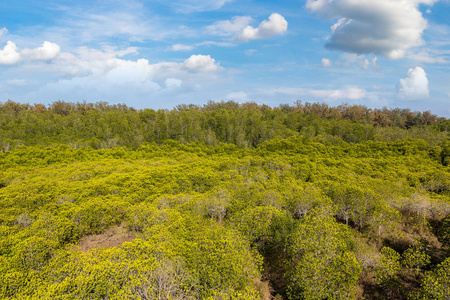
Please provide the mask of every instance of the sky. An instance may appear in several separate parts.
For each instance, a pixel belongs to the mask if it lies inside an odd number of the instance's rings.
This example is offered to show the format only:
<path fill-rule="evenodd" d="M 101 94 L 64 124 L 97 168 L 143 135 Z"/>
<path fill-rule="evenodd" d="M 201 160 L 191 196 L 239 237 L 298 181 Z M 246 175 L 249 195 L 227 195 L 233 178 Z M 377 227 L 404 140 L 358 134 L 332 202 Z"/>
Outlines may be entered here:
<path fill-rule="evenodd" d="M 298 100 L 305 102 L 324 102 L 332 106 L 344 104 L 362 105 L 372 108 L 409 108 L 414 111 L 429 111 L 443 117 L 450 117 L 450 0 L 285 0 L 281 1 L 255 0 L 129 0 L 125 1 L 107 0 L 20 0 L 0 0 L 0 103 L 10 99 L 17 102 L 50 104 L 56 101 L 124 103 L 135 108 L 171 109 L 179 104 L 204 104 L 210 101 L 232 100 L 241 103 L 250 101 L 275 107 L 281 104 L 293 104 Z"/>

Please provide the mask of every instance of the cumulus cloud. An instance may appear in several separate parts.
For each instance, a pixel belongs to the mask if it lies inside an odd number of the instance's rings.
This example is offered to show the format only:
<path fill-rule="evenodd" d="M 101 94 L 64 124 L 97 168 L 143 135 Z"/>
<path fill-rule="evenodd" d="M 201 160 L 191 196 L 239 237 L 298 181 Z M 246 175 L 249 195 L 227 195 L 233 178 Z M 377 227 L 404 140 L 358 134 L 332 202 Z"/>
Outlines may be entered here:
<path fill-rule="evenodd" d="M 223 36 L 232 36 L 242 32 L 242 30 L 248 26 L 253 19 L 248 16 L 235 16 L 230 20 L 218 21 L 206 27 L 206 29 L 209 34 Z"/>
<path fill-rule="evenodd" d="M 207 34 L 230 37 L 234 36 L 235 40 L 245 42 L 251 40 L 268 38 L 277 35 L 285 33 L 287 31 L 288 23 L 283 16 L 277 13 L 274 13 L 270 15 L 268 20 L 262 21 L 256 29 L 248 24 L 254 20 L 248 16 L 235 16 L 230 20 L 218 21 L 206 27 Z"/>
<path fill-rule="evenodd" d="M 8 41 L 2 50 L 0 50 L 0 65 L 13 65 L 18 63 L 23 60 L 36 61 L 48 61 L 54 59 L 60 52 L 60 46 L 54 43 L 49 42 L 45 41 L 42 46 L 37 48 L 31 49 L 25 49 L 20 51 L 14 42 Z"/>
<path fill-rule="evenodd" d="M 211 56 L 209 55 L 193 55 L 190 57 L 182 63 L 183 67 L 191 72 L 212 72 L 218 70 L 219 66 L 215 63 L 215 59 L 211 58 Z"/>
<path fill-rule="evenodd" d="M 119 77 L 124 80 L 130 78 L 133 80 L 156 80 L 163 83 L 166 78 L 177 78 L 177 74 L 209 73 L 217 71 L 221 69 L 220 65 L 209 55 L 193 55 L 182 62 L 162 62 L 151 64 L 147 59 L 129 60 L 120 58 L 120 55 L 127 53 L 134 53 L 135 48 L 129 48 L 122 50 L 116 50 L 109 48 L 105 50 L 90 49 L 86 47 L 80 47 L 73 52 L 75 53 L 61 52 L 45 69 L 46 72 L 55 72 L 58 76 L 71 77 L 76 77 L 89 76 L 115 78 Z"/>
<path fill-rule="evenodd" d="M 390 59 L 397 59 L 403 57 L 407 49 L 418 46 L 423 45 L 422 34 L 427 26 L 427 22 L 423 17 L 418 7 L 421 4 L 431 5 L 440 0 L 402 0 L 398 1 L 386 0 L 369 1 L 361 0 L 307 0 L 306 7 L 309 11 L 315 13 L 324 18 L 332 20 L 337 19 L 336 23 L 331 27 L 331 36 L 326 46 L 327 48 L 360 54 L 364 54 L 373 53 L 377 55 L 382 55 Z"/>
<path fill-rule="evenodd" d="M 180 62 L 164 62 L 152 63 L 143 58 L 134 60 L 120 58 L 119 54 L 129 52 L 134 49 L 116 50 L 112 49 L 102 50 L 92 49 L 81 47 L 72 53 L 62 52 L 56 58 L 46 65 L 31 62 L 17 66 L 21 72 L 36 73 L 43 78 L 36 87 L 28 87 L 21 92 L 23 98 L 41 101 L 47 99 L 64 99 L 68 101 L 83 99 L 90 101 L 96 101 L 101 98 L 110 101 L 127 101 L 131 103 L 137 99 L 153 101 L 157 99 L 172 99 L 169 101 L 178 101 L 193 91 L 203 91 L 202 83 L 208 82 L 208 86 L 212 85 L 218 77 L 217 72 L 223 68 L 209 55 L 193 55 Z M 24 90 L 30 90 L 27 94 Z"/>
<path fill-rule="evenodd" d="M 328 67 L 332 66 L 332 61 L 326 58 L 322 58 L 321 63 L 322 61 L 322 66 L 324 67 Z"/>
<path fill-rule="evenodd" d="M 222 69 L 219 64 L 209 55 L 193 55 L 180 62 L 165 62 L 151 63 L 146 59 L 129 60 L 121 58 L 126 54 L 137 53 L 137 49 L 133 47 L 118 50 L 113 47 L 104 47 L 103 50 L 80 47 L 71 52 L 61 52 L 58 45 L 46 42 L 41 47 L 19 51 L 13 42 L 9 42 L 0 53 L 0 64 L 15 64 L 16 73 L 42 78 L 33 80 L 41 86 L 35 94 L 30 96 L 38 95 L 42 97 L 54 94 L 67 99 L 67 95 L 73 95 L 69 98 L 78 97 L 85 99 L 89 92 L 96 96 L 104 98 L 117 99 L 118 95 L 125 95 L 124 91 L 134 90 L 137 97 L 142 98 L 147 93 L 175 90 L 179 88 L 187 89 L 194 88 L 199 84 L 208 80 L 214 80 L 216 72 Z M 40 62 L 47 61 L 45 65 Z M 14 78 L 20 80 L 23 78 Z"/>
<path fill-rule="evenodd" d="M 54 59 L 60 52 L 60 46 L 54 43 L 49 42 L 45 41 L 42 46 L 37 48 L 31 49 L 24 49 L 21 53 L 22 56 L 28 59 L 33 60 L 39 60 L 46 61 Z"/>
<path fill-rule="evenodd" d="M 0 50 L 0 65 L 13 65 L 19 62 L 21 58 L 21 56 L 15 43 L 11 41 L 8 41 L 6 45 L 4 46 L 3 50 Z"/>
<path fill-rule="evenodd" d="M 277 13 L 273 13 L 269 18 L 269 20 L 262 21 L 256 29 L 251 26 L 245 27 L 237 38 L 240 41 L 247 41 L 251 40 L 268 38 L 277 35 L 284 34 L 287 30 L 288 26 L 288 22 L 286 21 L 284 17 Z"/>
<path fill-rule="evenodd" d="M 400 79 L 397 90 L 398 92 L 398 98 L 406 100 L 421 100 L 429 97 L 429 89 L 427 75 L 424 70 L 420 67 L 413 68 L 409 69 L 406 78 Z"/>

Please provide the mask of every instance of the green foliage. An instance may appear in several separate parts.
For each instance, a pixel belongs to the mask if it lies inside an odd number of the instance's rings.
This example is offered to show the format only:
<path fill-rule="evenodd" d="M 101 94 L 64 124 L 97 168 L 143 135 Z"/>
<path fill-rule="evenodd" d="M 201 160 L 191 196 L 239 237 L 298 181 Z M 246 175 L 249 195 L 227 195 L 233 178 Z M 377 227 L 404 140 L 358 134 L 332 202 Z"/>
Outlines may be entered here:
<path fill-rule="evenodd" d="M 385 295 L 388 299 L 403 296 L 404 292 L 403 288 L 399 280 L 398 276 L 401 269 L 400 258 L 401 258 L 400 254 L 393 249 L 388 247 L 383 247 L 380 252 L 381 252 L 380 267 L 376 272 L 376 277 L 378 285 L 382 288 Z"/>
<path fill-rule="evenodd" d="M 321 209 L 315 209 L 305 216 L 293 234 L 291 244 L 289 247 L 291 254 L 288 277 L 290 282 L 288 291 L 289 299 L 348 299 L 355 297 L 356 287 L 356 283 L 361 272 L 361 267 L 354 254 L 350 251 L 349 238 L 349 231 L 344 226 L 337 223 L 330 215 L 329 211 Z"/>
<path fill-rule="evenodd" d="M 447 258 L 444 262 L 438 265 L 435 269 L 431 271 L 426 274 L 422 284 L 421 289 L 417 298 L 422 299 L 442 300 L 449 299 L 450 291 L 450 258 Z"/>
<path fill-rule="evenodd" d="M 378 277 L 380 282 L 384 281 L 396 276 L 400 269 L 400 255 L 396 251 L 391 248 L 387 247 L 383 247 L 380 251 L 382 255 L 381 260 L 381 270 Z"/>
<path fill-rule="evenodd" d="M 250 241 L 251 245 L 255 245 L 258 249 L 262 250 L 268 243 L 272 243 L 274 241 L 276 232 L 273 227 L 278 219 L 283 218 L 285 213 L 271 206 L 257 206 L 242 211 L 237 215 L 233 216 L 230 222 L 235 224 L 236 228 Z"/>
<path fill-rule="evenodd" d="M 448 215 L 444 220 L 443 218 L 442 223 L 439 229 L 438 234 L 438 238 L 439 240 L 445 247 L 450 248 L 450 215 Z"/>
<path fill-rule="evenodd" d="M 88 203 L 84 203 L 67 211 L 68 217 L 75 223 L 80 235 L 86 235 L 104 232 L 108 228 L 115 224 L 120 223 L 123 219 L 125 204 L 117 203 L 103 199 L 93 198 Z"/>
<path fill-rule="evenodd" d="M 442 164 L 446 166 L 449 166 L 450 164 L 450 141 L 446 141 L 442 146 L 441 156 Z"/>
<path fill-rule="evenodd" d="M 446 292 L 447 261 L 436 267 L 436 261 L 449 249 L 450 173 L 447 165 L 448 135 L 443 121 L 428 113 L 414 113 L 407 110 L 371 110 L 361 106 L 341 106 L 333 108 L 323 104 L 300 104 L 273 108 L 253 103 L 211 102 L 203 106 L 179 106 L 173 110 L 135 110 L 124 105 L 56 102 L 49 107 L 8 102 L 0 105 L 0 299 L 267 299 L 276 295 L 293 299 L 353 299 L 363 291 L 368 278 L 376 278 L 379 290 L 385 298 L 404 297 L 405 278 L 413 269 L 416 287 L 423 278 L 420 295 L 425 299 L 441 299 Z M 421 239 L 431 243 L 406 246 L 412 239 Z M 435 241 L 435 231 L 443 247 Z M 393 245 L 397 251 L 381 245 Z"/>
<path fill-rule="evenodd" d="M 413 269 L 418 273 L 419 273 L 421 269 L 427 266 L 430 262 L 430 256 L 425 252 L 426 248 L 424 244 L 420 242 L 416 242 L 407 249 L 402 255 L 402 264 L 406 266 L 408 268 Z"/>
<path fill-rule="evenodd" d="M 169 139 L 185 143 L 200 141 L 209 145 L 216 145 L 221 142 L 234 144 L 242 148 L 255 147 L 276 137 L 286 138 L 301 135 L 326 142 L 337 143 L 343 142 L 356 143 L 374 139 L 388 141 L 419 136 L 424 139 L 431 145 L 436 146 L 446 139 L 448 132 L 448 120 L 440 120 L 429 112 L 412 112 L 406 109 L 382 110 L 371 110 L 366 107 L 342 105 L 337 107 L 329 107 L 325 104 L 297 102 L 295 106 L 284 106 L 273 108 L 255 103 L 211 102 L 203 106 L 189 105 L 180 105 L 172 110 L 133 109 L 123 104 L 113 105 L 104 102 L 92 103 L 71 103 L 58 101 L 47 107 L 41 104 L 29 105 L 8 101 L 0 104 L 0 149 L 6 152 L 22 145 L 68 144 L 76 148 L 89 146 L 96 149 L 123 146 L 137 148 L 144 142 L 155 142 L 159 144 Z M 414 136 L 409 133 L 414 131 Z"/>

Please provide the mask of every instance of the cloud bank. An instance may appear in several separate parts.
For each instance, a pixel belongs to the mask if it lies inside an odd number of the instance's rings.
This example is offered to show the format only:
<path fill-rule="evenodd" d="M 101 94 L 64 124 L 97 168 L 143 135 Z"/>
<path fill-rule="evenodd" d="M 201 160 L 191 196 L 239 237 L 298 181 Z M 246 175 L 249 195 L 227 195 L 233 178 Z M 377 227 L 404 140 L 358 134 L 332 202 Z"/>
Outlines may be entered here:
<path fill-rule="evenodd" d="M 102 50 L 80 47 L 70 52 L 61 52 L 61 47 L 57 44 L 46 41 L 40 47 L 19 49 L 14 42 L 8 41 L 0 52 L 0 65 L 6 65 L 12 74 L 26 74 L 26 76 L 16 78 L 6 84 L 0 84 L 0 91 L 5 95 L 13 91 L 12 96 L 34 101 L 39 100 L 57 99 L 76 100 L 83 99 L 94 101 L 101 99 L 107 99 L 111 101 L 118 101 L 153 98 L 158 99 L 175 99 L 175 95 L 185 94 L 194 91 L 201 91 L 204 83 L 213 84 L 216 79 L 216 73 L 223 69 L 217 61 L 209 55 L 192 55 L 180 62 L 166 61 L 152 63 L 144 58 L 132 60 L 123 57 L 129 54 L 137 54 L 137 47 L 131 47 L 118 50 L 114 47 L 104 46 Z M 19 90 L 14 90 L 12 86 L 24 86 Z M 28 76 L 35 79 L 31 81 L 27 80 Z"/>
<path fill-rule="evenodd" d="M 315 13 L 326 19 L 338 21 L 331 28 L 331 37 L 325 47 L 331 49 L 360 54 L 367 54 L 371 53 L 384 56 L 390 59 L 398 59 L 404 56 L 407 49 L 423 45 L 422 34 L 427 27 L 427 23 L 418 8 L 420 4 L 431 5 L 440 0 L 378 0 L 374 1 L 360 0 L 307 0 L 306 7 L 310 12 Z"/>
<path fill-rule="evenodd" d="M 147 99 L 157 107 L 159 101 L 172 101 L 176 98 L 175 93 L 179 97 L 201 88 L 201 84 L 205 82 L 212 84 L 215 77 L 214 73 L 222 68 L 208 55 L 193 55 L 181 62 L 161 62 L 153 64 L 146 59 L 130 60 L 121 59 L 114 56 L 114 53 L 107 53 L 89 49 L 80 49 L 77 55 L 69 54 L 63 55 L 54 62 L 52 67 L 57 71 L 66 74 L 69 78 L 50 82 L 36 91 L 32 92 L 28 97 L 32 99 L 51 99 L 56 95 L 61 99 L 85 99 L 92 101 L 99 99 L 106 99 L 110 101 L 128 101 L 132 104 L 137 98 L 141 101 Z"/>

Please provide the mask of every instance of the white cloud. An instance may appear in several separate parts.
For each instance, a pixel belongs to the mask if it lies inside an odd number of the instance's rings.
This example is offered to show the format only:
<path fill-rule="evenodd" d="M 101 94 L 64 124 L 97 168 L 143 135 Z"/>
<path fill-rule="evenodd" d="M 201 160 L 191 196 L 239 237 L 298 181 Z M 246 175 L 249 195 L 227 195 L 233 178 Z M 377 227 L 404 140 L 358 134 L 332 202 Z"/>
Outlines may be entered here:
<path fill-rule="evenodd" d="M 0 65 L 13 65 L 18 63 L 23 60 L 32 61 L 48 61 L 53 59 L 57 57 L 60 52 L 60 46 L 56 44 L 51 42 L 45 41 L 42 46 L 37 48 L 31 49 L 23 49 L 21 52 L 13 41 L 8 41 L 2 50 L 0 50 Z"/>
<path fill-rule="evenodd" d="M 417 67 L 413 69 L 409 69 L 406 78 L 400 79 L 397 90 L 398 92 L 398 98 L 406 100 L 422 100 L 429 97 L 429 91 L 427 75 L 422 67 Z"/>
<path fill-rule="evenodd" d="M 28 86 L 15 93 L 14 99 L 27 99 L 27 101 L 45 101 L 61 99 L 68 101 L 78 101 L 83 98 L 89 101 L 97 101 L 101 99 L 106 101 L 121 102 L 126 101 L 130 103 L 147 99 L 156 105 L 164 107 L 164 103 L 158 104 L 158 99 L 164 99 L 173 103 L 182 99 L 194 91 L 199 94 L 214 84 L 220 78 L 215 74 L 222 69 L 216 61 L 208 55 L 193 55 L 181 62 L 165 62 L 151 63 L 146 59 L 130 60 L 119 58 L 119 54 L 132 51 L 132 49 L 116 50 L 109 48 L 105 51 L 80 47 L 73 53 L 62 52 L 53 60 L 49 63 L 44 65 L 38 62 L 29 61 L 16 67 L 19 74 L 39 75 L 43 80 L 35 82 L 34 87 Z M 201 85 L 208 81 L 207 88 Z"/>
<path fill-rule="evenodd" d="M 181 44 L 176 44 L 174 45 L 173 45 L 171 49 L 174 51 L 190 51 L 194 49 L 194 47 L 192 46 Z"/>
<path fill-rule="evenodd" d="M 215 59 L 211 58 L 211 56 L 209 55 L 193 55 L 190 57 L 182 63 L 182 66 L 186 69 L 192 72 L 210 72 L 215 71 L 219 69 L 219 66 L 215 63 Z"/>
<path fill-rule="evenodd" d="M 193 55 L 181 62 L 162 62 L 151 64 L 147 59 L 129 60 L 120 58 L 125 55 L 138 52 L 135 47 L 117 50 L 113 47 L 105 47 L 104 50 L 90 49 L 86 47 L 77 48 L 73 53 L 61 52 L 58 45 L 46 42 L 40 47 L 32 49 L 26 49 L 19 53 L 14 43 L 10 42 L 0 52 L 0 63 L 16 64 L 20 61 L 24 62 L 14 67 L 14 73 L 41 78 L 46 81 L 63 77 L 64 79 L 51 82 L 46 86 L 53 88 L 67 86 L 75 86 L 80 87 L 82 83 L 93 87 L 98 86 L 99 90 L 108 85 L 115 86 L 113 90 L 120 86 L 126 89 L 130 88 L 159 90 L 159 89 L 180 87 L 182 83 L 198 80 L 203 76 L 208 79 L 214 77 L 213 73 L 222 69 L 218 63 L 209 55 Z M 48 61 L 45 65 L 41 63 L 43 60 Z M 19 77 L 13 79 L 23 79 Z"/>
<path fill-rule="evenodd" d="M 288 22 L 286 21 L 284 17 L 277 13 L 273 13 L 268 20 L 261 22 L 257 29 L 250 26 L 245 27 L 237 38 L 240 41 L 246 41 L 251 40 L 268 38 L 277 35 L 284 34 L 287 30 L 288 26 Z"/>
<path fill-rule="evenodd" d="M 206 27 L 206 29 L 209 34 L 223 36 L 232 36 L 237 34 L 241 32 L 245 28 L 246 28 L 253 19 L 248 16 L 235 16 L 230 20 L 218 21 Z"/>
<path fill-rule="evenodd" d="M 449 55 L 444 52 L 445 53 L 439 53 L 439 51 L 425 50 L 424 50 L 417 52 L 413 53 L 409 53 L 407 57 L 417 63 L 439 64 L 446 64 L 450 63 L 450 61 L 443 55 Z"/>
<path fill-rule="evenodd" d="M 168 78 L 174 78 L 178 75 L 185 75 L 189 73 L 210 73 L 220 70 L 221 68 L 210 55 L 192 55 L 184 61 L 179 63 L 175 62 L 160 62 L 151 65 L 147 59 L 139 59 L 135 61 L 117 58 L 117 52 L 95 50 L 81 47 L 76 50 L 75 54 L 69 53 L 62 53 L 54 60 L 52 64 L 46 66 L 46 71 L 50 70 L 66 77 L 80 77 L 89 76 L 114 78 L 119 77 L 124 81 L 129 80 L 143 81 L 148 80 L 162 82 Z"/>
<path fill-rule="evenodd" d="M 13 65 L 17 63 L 21 60 L 21 56 L 15 43 L 11 41 L 8 41 L 6 45 L 4 46 L 3 50 L 0 50 L 0 65 Z"/>
<path fill-rule="evenodd" d="M 423 45 L 422 34 L 427 26 L 427 22 L 423 17 L 418 8 L 419 4 L 426 4 L 430 5 L 440 0 L 401 0 L 397 1 L 387 0 L 368 1 L 360 0 L 307 0 L 306 7 L 308 10 L 330 20 L 336 19 L 338 20 L 331 28 L 331 38 L 325 47 L 338 50 L 360 54 L 364 54 L 373 53 L 377 55 L 382 55 L 391 59 L 397 59 L 403 57 L 407 49 L 418 46 Z"/>
<path fill-rule="evenodd" d="M 73 53 L 62 52 L 51 64 L 46 66 L 46 71 L 52 71 L 60 75 L 68 77 L 87 76 L 93 75 L 98 77 L 107 76 L 117 73 L 129 74 L 133 78 L 137 75 L 139 75 L 136 80 L 148 78 L 152 79 L 156 78 L 163 81 L 168 78 L 170 78 L 177 74 L 214 72 L 222 69 L 210 55 L 192 55 L 183 62 L 178 63 L 174 62 L 161 62 L 151 65 L 147 59 L 139 59 L 136 61 L 122 59 L 118 58 L 119 54 L 131 52 L 133 48 L 114 52 L 111 48 L 104 51 L 84 47 L 80 47 Z"/>
<path fill-rule="evenodd" d="M 174 78 L 167 78 L 165 81 L 165 86 L 168 88 L 176 88 L 181 86 L 182 82 L 182 80 Z"/>
<path fill-rule="evenodd" d="M 321 63 L 322 61 L 322 66 L 324 67 L 328 67 L 332 66 L 332 61 L 326 58 L 322 58 Z"/>
<path fill-rule="evenodd" d="M 60 46 L 54 43 L 49 42 L 45 41 L 42 46 L 37 48 L 31 49 L 24 49 L 21 53 L 22 56 L 27 59 L 32 60 L 38 61 L 39 60 L 46 61 L 54 59 L 60 52 Z"/>

